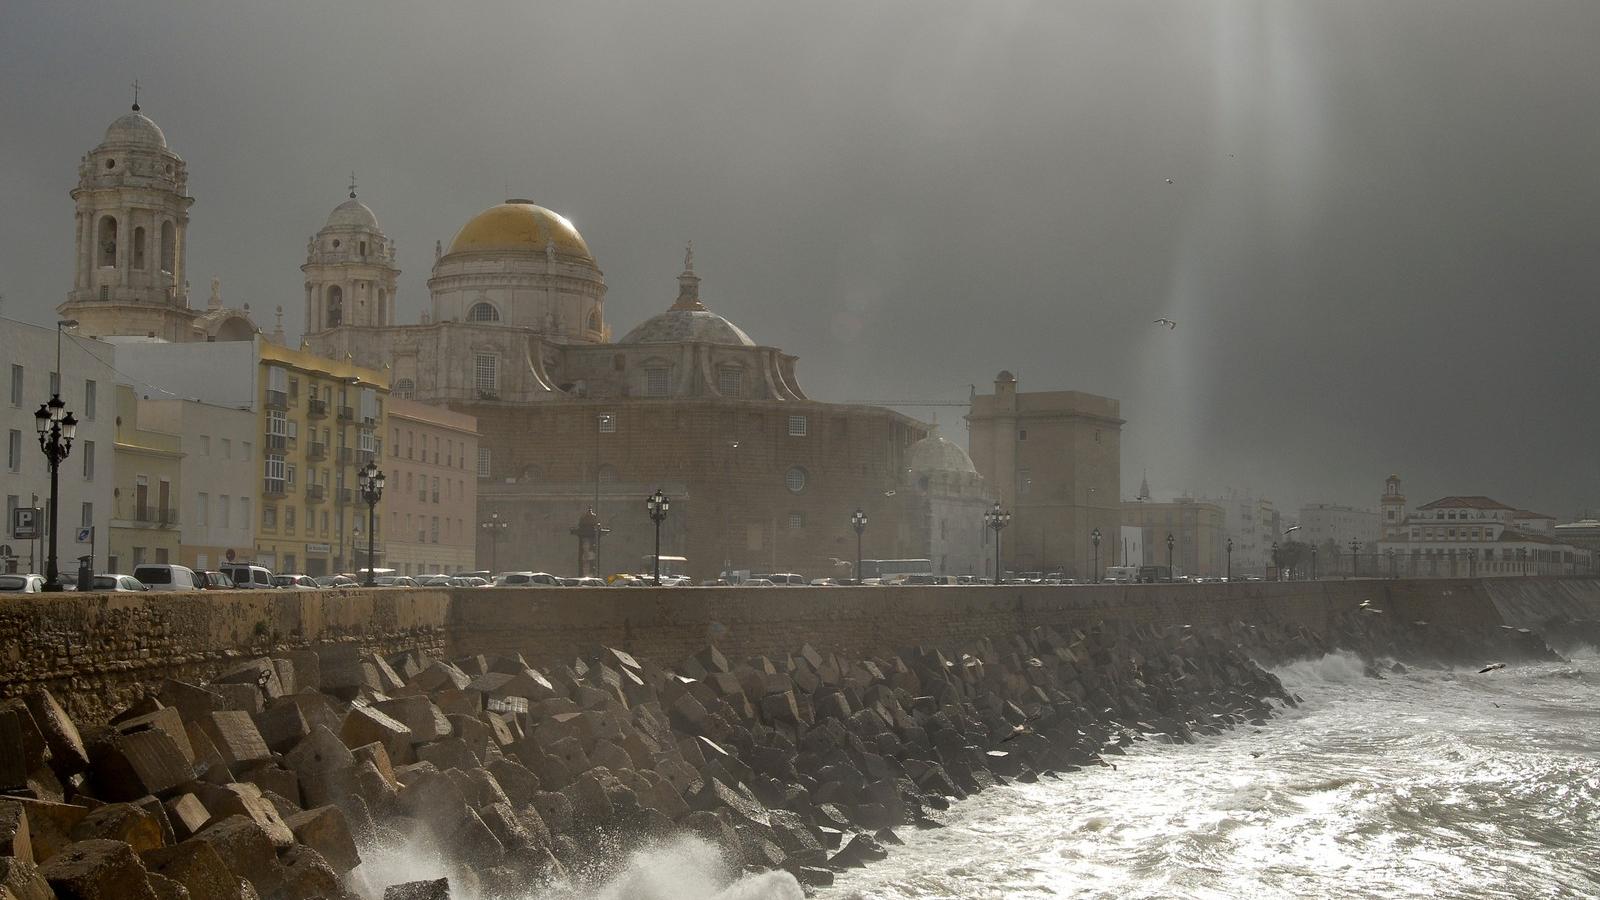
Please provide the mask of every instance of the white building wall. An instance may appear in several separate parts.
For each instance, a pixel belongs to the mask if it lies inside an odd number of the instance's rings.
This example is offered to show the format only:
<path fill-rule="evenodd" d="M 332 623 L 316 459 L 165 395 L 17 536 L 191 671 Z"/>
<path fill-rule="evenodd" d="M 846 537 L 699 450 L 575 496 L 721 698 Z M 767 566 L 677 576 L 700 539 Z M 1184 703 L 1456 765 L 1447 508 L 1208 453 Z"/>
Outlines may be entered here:
<path fill-rule="evenodd" d="M 84 504 L 89 502 L 91 523 L 95 528 L 95 571 L 105 570 L 113 492 L 113 448 L 115 436 L 115 348 L 104 342 L 69 334 L 61 341 L 62 398 L 79 420 L 76 439 L 59 473 L 59 513 L 63 526 L 58 542 L 58 565 L 61 571 L 75 572 L 78 556 L 90 553 L 90 544 L 76 541 L 78 528 L 84 517 Z M 29 543 L 12 538 L 10 508 L 29 505 L 36 494 L 40 508 L 48 505 L 50 479 L 47 462 L 38 442 L 34 413 L 50 396 L 51 374 L 56 368 L 56 329 L 0 318 L 0 445 L 0 497 L 6 504 L 6 520 L 0 527 L 0 542 L 12 548 L 19 570 L 43 573 L 48 542 Z M 93 382 L 93 410 L 87 405 L 88 383 Z M 17 459 L 12 460 L 13 432 L 17 432 Z M 84 468 L 92 444 L 93 468 Z"/>
<path fill-rule="evenodd" d="M 1146 565 L 1143 537 L 1144 529 L 1139 526 L 1129 526 L 1125 525 L 1120 527 L 1120 544 L 1117 550 L 1116 561 L 1107 565 L 1136 566 Z"/>
<path fill-rule="evenodd" d="M 254 412 L 188 400 L 140 400 L 140 420 L 145 427 L 182 435 L 183 455 L 180 465 L 180 496 L 176 498 L 184 548 L 183 564 L 212 569 L 221 563 L 220 549 L 233 548 L 244 555 L 254 546 L 255 528 L 260 512 L 257 506 L 260 445 Z"/>

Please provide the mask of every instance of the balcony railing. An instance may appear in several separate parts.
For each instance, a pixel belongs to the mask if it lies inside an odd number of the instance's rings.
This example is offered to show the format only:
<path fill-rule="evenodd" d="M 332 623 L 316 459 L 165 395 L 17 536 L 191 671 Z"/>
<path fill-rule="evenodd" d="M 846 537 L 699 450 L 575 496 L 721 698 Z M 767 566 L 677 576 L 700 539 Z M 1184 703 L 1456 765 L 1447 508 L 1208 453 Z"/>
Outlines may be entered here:
<path fill-rule="evenodd" d="M 307 413 L 310 418 L 323 418 L 327 416 L 328 412 L 328 403 L 321 399 L 309 399 Z"/>
<path fill-rule="evenodd" d="M 266 393 L 266 405 L 269 408 L 282 409 L 287 409 L 287 396 L 286 392 L 273 390 L 269 389 Z"/>
<path fill-rule="evenodd" d="M 288 440 L 286 435 L 267 434 L 266 436 L 266 446 L 269 451 L 284 451 L 287 447 Z"/>
<path fill-rule="evenodd" d="M 178 524 L 178 514 L 175 508 L 146 505 L 136 505 L 134 509 L 133 521 L 142 525 L 170 526 Z"/>
<path fill-rule="evenodd" d="M 327 486 L 323 484 L 308 484 L 305 490 L 306 500 L 313 502 L 319 502 L 326 499 Z"/>
<path fill-rule="evenodd" d="M 326 458 L 328 449 L 326 443 L 316 442 L 312 442 L 308 444 L 307 455 L 308 459 L 313 460 L 321 460 Z"/>
<path fill-rule="evenodd" d="M 265 478 L 263 492 L 265 496 L 279 498 L 286 496 L 286 483 L 283 479 Z"/>
<path fill-rule="evenodd" d="M 340 406 L 338 409 L 338 419 L 342 421 L 353 421 L 355 417 L 353 408 L 348 406 Z"/>

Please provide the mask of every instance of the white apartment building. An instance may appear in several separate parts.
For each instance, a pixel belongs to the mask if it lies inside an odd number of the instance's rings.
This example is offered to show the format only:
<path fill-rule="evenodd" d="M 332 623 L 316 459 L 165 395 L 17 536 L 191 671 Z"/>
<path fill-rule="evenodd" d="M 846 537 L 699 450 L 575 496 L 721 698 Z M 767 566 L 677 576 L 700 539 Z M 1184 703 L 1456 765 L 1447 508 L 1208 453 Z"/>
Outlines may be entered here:
<path fill-rule="evenodd" d="M 1359 541 L 1362 547 L 1368 546 L 1382 538 L 1379 514 L 1375 509 L 1363 509 L 1346 505 L 1315 503 L 1302 505 L 1299 512 L 1299 530 L 1292 538 L 1319 548 L 1330 542 L 1341 548 L 1347 548 L 1352 540 Z"/>
<path fill-rule="evenodd" d="M 183 455 L 180 462 L 179 495 L 175 500 L 182 528 L 178 562 L 196 569 L 213 569 L 226 560 L 229 549 L 241 558 L 250 558 L 255 542 L 255 498 L 259 450 L 256 429 L 257 415 L 252 409 L 228 407 L 188 399 L 139 399 L 139 419 L 153 429 L 183 436 Z"/>
<path fill-rule="evenodd" d="M 76 335 L 70 330 L 61 339 L 59 393 L 78 420 L 77 436 L 59 471 L 59 514 L 62 526 L 57 545 L 58 565 L 62 572 L 76 572 L 78 556 L 91 554 L 91 543 L 76 540 L 82 527 L 93 527 L 95 571 L 105 570 L 113 496 L 114 394 L 114 349 L 110 344 Z M 35 412 L 57 389 L 57 329 L 0 317 L 0 379 L 6 393 L 0 399 L 0 435 L 5 439 L 0 454 L 0 495 L 5 498 L 6 516 L 0 527 L 0 543 L 11 548 L 11 561 L 0 561 L 0 567 L 14 564 L 19 571 L 44 572 L 48 541 L 18 541 L 12 533 L 12 513 L 18 506 L 38 505 L 48 514 L 50 482 L 47 460 L 39 445 Z"/>
<path fill-rule="evenodd" d="M 1272 565 L 1272 544 L 1285 540 L 1281 533 L 1281 517 L 1271 499 L 1253 494 L 1247 490 L 1230 489 L 1219 497 L 1197 498 L 1197 502 L 1214 504 L 1224 509 L 1224 526 L 1225 540 L 1233 540 L 1232 563 L 1235 570 L 1246 570 L 1262 568 Z"/>

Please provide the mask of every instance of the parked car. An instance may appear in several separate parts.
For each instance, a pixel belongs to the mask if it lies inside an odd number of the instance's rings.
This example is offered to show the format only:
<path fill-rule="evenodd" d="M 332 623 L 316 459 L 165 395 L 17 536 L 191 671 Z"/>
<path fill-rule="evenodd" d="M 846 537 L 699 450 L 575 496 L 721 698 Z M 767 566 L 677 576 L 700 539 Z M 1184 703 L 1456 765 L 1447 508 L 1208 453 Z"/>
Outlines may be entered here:
<path fill-rule="evenodd" d="M 446 587 L 451 586 L 451 577 L 443 574 L 425 574 L 414 577 L 419 586 L 430 587 Z"/>
<path fill-rule="evenodd" d="M 416 580 L 410 576 L 400 575 L 380 575 L 375 578 L 375 586 L 380 587 L 418 587 L 420 586 Z"/>
<path fill-rule="evenodd" d="M 279 589 L 316 590 L 321 587 L 315 580 L 309 576 L 301 574 L 283 574 L 273 576 L 272 581 L 274 587 Z"/>
<path fill-rule="evenodd" d="M 324 588 L 345 588 L 360 587 L 360 582 L 348 575 L 340 574 L 330 575 L 318 576 L 314 579 L 317 585 Z"/>
<path fill-rule="evenodd" d="M 776 573 L 772 574 L 753 574 L 751 579 L 765 579 L 777 586 L 804 586 L 808 584 L 807 579 L 802 575 L 791 573 Z"/>
<path fill-rule="evenodd" d="M 496 587 L 561 587 L 560 579 L 548 573 L 536 572 L 505 572 L 495 577 L 494 582 Z"/>
<path fill-rule="evenodd" d="M 460 588 L 470 588 L 491 586 L 491 582 L 485 578 L 473 575 L 458 575 L 449 577 L 449 586 Z"/>
<path fill-rule="evenodd" d="M 258 565 L 243 563 L 232 563 L 221 566 L 221 571 L 232 579 L 237 589 L 273 589 L 273 573 L 264 567 Z"/>
<path fill-rule="evenodd" d="M 739 587 L 773 587 L 776 585 L 770 579 L 763 577 L 751 577 L 741 582 Z"/>
<path fill-rule="evenodd" d="M 203 589 L 203 582 L 194 570 L 184 566 L 168 564 L 142 564 L 135 567 L 132 576 L 153 590 L 168 591 L 197 591 Z"/>
<path fill-rule="evenodd" d="M 0 574 L 0 592 L 11 593 L 37 593 L 43 591 L 45 583 L 44 577 L 36 574 Z"/>
<path fill-rule="evenodd" d="M 116 574 L 101 574 L 93 576 L 90 582 L 90 588 L 95 591 L 118 592 L 131 592 L 150 591 L 149 587 L 142 582 L 130 575 Z"/>
<path fill-rule="evenodd" d="M 201 578 L 203 590 L 230 590 L 236 587 L 231 577 L 223 572 L 210 570 L 205 570 L 197 573 Z"/>

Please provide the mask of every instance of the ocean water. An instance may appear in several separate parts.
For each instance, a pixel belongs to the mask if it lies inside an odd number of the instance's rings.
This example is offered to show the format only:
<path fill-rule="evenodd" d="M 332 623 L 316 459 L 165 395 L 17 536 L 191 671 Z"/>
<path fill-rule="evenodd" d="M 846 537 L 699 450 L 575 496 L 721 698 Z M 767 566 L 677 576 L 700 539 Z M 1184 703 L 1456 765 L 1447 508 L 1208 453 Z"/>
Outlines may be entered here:
<path fill-rule="evenodd" d="M 1138 744 L 1108 767 L 997 788 L 954 805 L 943 829 L 904 829 L 888 860 L 847 872 L 817 896 L 826 900 L 1026 900 L 1030 898 L 1529 898 L 1600 897 L 1600 656 L 1588 652 L 1567 663 L 1513 667 L 1489 673 L 1413 669 L 1378 680 L 1363 677 L 1360 659 L 1341 654 L 1279 668 L 1278 674 L 1305 702 L 1264 728 L 1244 727 L 1194 745 Z M 702 841 L 687 837 L 632 853 L 621 871 L 581 884 L 531 889 L 527 900 L 797 900 L 803 892 L 787 873 L 739 874 Z M 362 867 L 386 881 L 428 875 L 431 854 L 411 848 Z"/>

